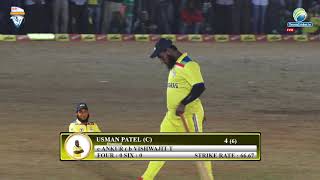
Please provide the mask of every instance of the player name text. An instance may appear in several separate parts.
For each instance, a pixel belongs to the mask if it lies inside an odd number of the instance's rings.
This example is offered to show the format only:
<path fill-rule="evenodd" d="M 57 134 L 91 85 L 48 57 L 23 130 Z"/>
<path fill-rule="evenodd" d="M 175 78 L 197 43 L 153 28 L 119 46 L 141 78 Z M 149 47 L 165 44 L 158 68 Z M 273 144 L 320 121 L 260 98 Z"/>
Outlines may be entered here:
<path fill-rule="evenodd" d="M 96 141 L 99 142 L 117 143 L 127 143 L 138 142 L 142 142 L 142 139 L 139 137 L 96 137 Z"/>

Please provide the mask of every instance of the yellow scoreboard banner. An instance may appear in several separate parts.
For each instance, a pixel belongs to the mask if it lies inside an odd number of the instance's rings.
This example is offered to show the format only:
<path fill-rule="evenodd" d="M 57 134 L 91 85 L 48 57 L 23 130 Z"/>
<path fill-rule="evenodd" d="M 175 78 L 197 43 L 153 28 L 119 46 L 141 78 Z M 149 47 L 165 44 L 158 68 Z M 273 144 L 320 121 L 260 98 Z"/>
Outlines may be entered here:
<path fill-rule="evenodd" d="M 171 40 L 172 41 L 176 41 L 176 39 L 177 39 L 175 34 L 163 34 L 162 33 L 161 38 L 165 38 Z"/>
<path fill-rule="evenodd" d="M 84 41 L 89 42 L 96 41 L 96 35 L 94 34 L 81 34 L 81 40 Z"/>
<path fill-rule="evenodd" d="M 252 34 L 244 34 L 240 36 L 240 40 L 243 42 L 255 42 L 256 40 L 256 35 Z"/>
<path fill-rule="evenodd" d="M 267 35 L 267 39 L 270 43 L 271 42 L 281 41 L 282 39 L 282 35 L 276 34 L 269 34 Z"/>
<path fill-rule="evenodd" d="M 214 38 L 216 42 L 229 42 L 230 38 L 230 36 L 228 35 L 214 35 Z"/>
<path fill-rule="evenodd" d="M 60 133 L 60 160 L 132 160 L 193 160 L 197 161 L 220 160 L 240 160 L 257 161 L 261 160 L 261 133 L 257 132 L 253 132 L 249 133 Z"/>
<path fill-rule="evenodd" d="M 13 42 L 17 40 L 15 35 L 0 35 L 0 41 Z"/>
<path fill-rule="evenodd" d="M 107 40 L 110 41 L 122 41 L 122 35 L 120 34 L 108 34 L 107 36 Z"/>
<path fill-rule="evenodd" d="M 150 40 L 150 35 L 146 34 L 136 34 L 135 36 L 135 40 L 139 42 L 149 42 Z"/>
<path fill-rule="evenodd" d="M 49 40 L 47 41 L 51 40 L 55 40 L 55 36 L 54 34 L 46 33 L 31 33 L 27 34 L 27 35 L 30 40 L 36 41 L 39 40 L 44 40 L 42 41 Z"/>
<path fill-rule="evenodd" d="M 0 41 L 5 41 L 10 42 L 28 40 L 45 40 L 68 41 L 120 41 L 118 42 L 125 41 L 149 42 L 158 40 L 161 38 L 165 38 L 169 39 L 173 41 L 186 42 L 184 41 L 193 42 L 266 42 L 275 42 L 282 41 L 287 42 L 296 41 L 301 42 L 316 41 L 320 41 L 320 36 L 315 34 L 289 35 L 272 34 L 264 35 L 245 34 L 239 35 L 228 35 L 222 34 L 212 35 L 190 34 L 183 35 L 167 34 L 158 35 L 154 34 L 134 34 L 130 35 L 114 34 L 76 34 L 41 34 L 15 35 L 8 35 L 0 34 Z M 309 27 L 308 31 L 313 32 L 316 30 Z M 317 26 L 313 28 L 318 28 Z"/>
<path fill-rule="evenodd" d="M 310 41 L 309 40 L 308 35 L 294 35 L 294 37 L 293 37 L 295 41 L 304 42 Z"/>
<path fill-rule="evenodd" d="M 58 41 L 70 41 L 70 39 L 69 34 L 55 34 L 55 40 Z"/>
<path fill-rule="evenodd" d="M 190 34 L 192 35 L 188 35 L 188 40 L 194 42 L 202 42 L 203 40 L 203 36 L 198 34 Z"/>

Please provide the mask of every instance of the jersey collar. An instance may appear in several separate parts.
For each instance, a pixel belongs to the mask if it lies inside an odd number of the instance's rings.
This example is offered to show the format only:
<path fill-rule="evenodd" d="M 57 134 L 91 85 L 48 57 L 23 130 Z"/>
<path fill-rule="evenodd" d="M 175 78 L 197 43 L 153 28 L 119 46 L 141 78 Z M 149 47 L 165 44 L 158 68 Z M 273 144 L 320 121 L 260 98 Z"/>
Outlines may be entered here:
<path fill-rule="evenodd" d="M 178 63 L 182 63 L 181 62 L 188 54 L 187 53 L 183 53 L 177 60 L 176 62 Z"/>
<path fill-rule="evenodd" d="M 77 118 L 76 123 L 77 124 L 81 124 L 81 120 L 80 122 Z"/>
<path fill-rule="evenodd" d="M 81 125 L 87 125 L 87 123 L 82 123 L 80 120 L 76 119 L 76 124 Z"/>

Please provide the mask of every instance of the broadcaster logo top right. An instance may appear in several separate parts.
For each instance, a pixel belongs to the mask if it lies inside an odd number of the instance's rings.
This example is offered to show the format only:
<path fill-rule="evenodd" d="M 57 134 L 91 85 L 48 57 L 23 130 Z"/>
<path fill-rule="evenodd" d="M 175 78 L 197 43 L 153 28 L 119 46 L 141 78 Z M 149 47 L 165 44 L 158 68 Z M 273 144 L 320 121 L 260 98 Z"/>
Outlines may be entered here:
<path fill-rule="evenodd" d="M 313 27 L 313 23 L 311 22 L 304 22 L 307 18 L 307 11 L 306 13 L 305 9 L 301 8 L 296 8 L 298 9 L 295 9 L 293 13 L 293 17 L 295 21 L 296 22 L 289 22 L 287 23 L 287 27 L 295 28 L 296 27 Z"/>

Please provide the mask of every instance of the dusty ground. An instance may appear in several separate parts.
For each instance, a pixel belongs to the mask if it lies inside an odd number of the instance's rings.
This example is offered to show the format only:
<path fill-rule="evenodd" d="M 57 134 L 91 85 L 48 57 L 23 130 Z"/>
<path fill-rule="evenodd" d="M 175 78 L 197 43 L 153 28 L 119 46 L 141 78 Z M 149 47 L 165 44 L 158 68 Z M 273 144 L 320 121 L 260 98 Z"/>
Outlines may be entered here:
<path fill-rule="evenodd" d="M 59 162 L 59 132 L 67 130 L 69 122 L 73 120 L 74 105 L 81 101 L 87 101 L 93 117 L 106 132 L 158 132 L 160 123 L 165 112 L 165 87 L 167 75 L 167 69 L 157 61 L 150 60 L 148 56 L 152 48 L 152 43 L 68 43 L 46 42 L 28 42 L 24 43 L 0 43 L 0 122 L 1 143 L 0 150 L 0 180 L 18 179 L 49 180 L 53 179 L 66 180 L 74 179 L 107 180 L 133 180 L 144 172 L 147 162 Z M 217 180 L 258 180 L 262 179 L 273 180 L 320 180 L 320 155 L 319 137 L 320 121 L 320 78 L 319 43 L 250 43 L 195 44 L 186 43 L 177 45 L 188 52 L 201 63 L 207 90 L 202 98 L 208 117 L 206 132 L 251 131 L 262 131 L 262 160 L 258 162 L 215 162 L 214 172 Z M 194 180 L 198 179 L 194 164 L 183 162 L 169 162 L 159 174 L 158 179 L 175 180 Z"/>

